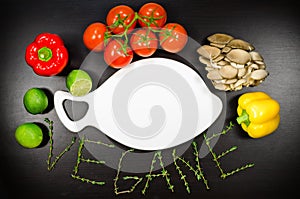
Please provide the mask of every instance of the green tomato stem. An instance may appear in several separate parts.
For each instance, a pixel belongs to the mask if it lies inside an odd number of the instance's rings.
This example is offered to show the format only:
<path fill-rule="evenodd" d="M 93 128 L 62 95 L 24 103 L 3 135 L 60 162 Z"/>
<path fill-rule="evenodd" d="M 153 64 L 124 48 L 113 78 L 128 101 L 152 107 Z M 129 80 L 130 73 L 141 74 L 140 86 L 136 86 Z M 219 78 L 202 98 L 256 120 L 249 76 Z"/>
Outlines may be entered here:
<path fill-rule="evenodd" d="M 146 21 L 136 12 L 135 11 L 133 20 L 127 25 L 124 22 L 125 19 L 121 19 L 120 15 L 119 17 L 118 15 L 118 21 L 117 19 L 116 23 L 112 24 L 112 26 L 108 26 L 108 29 L 106 30 L 104 40 L 104 41 L 106 45 L 108 43 L 108 39 L 113 38 L 124 38 L 124 42 L 122 45 L 120 41 L 121 49 L 127 56 L 127 52 L 126 52 L 128 45 L 129 40 L 128 35 L 127 33 L 130 27 L 138 20 L 140 20 L 148 26 L 148 30 L 150 31 L 150 30 L 156 33 L 159 33 L 163 31 L 164 30 L 155 29 L 150 27 L 151 23 L 157 19 L 161 19 L 160 18 L 156 18 L 153 16 L 146 18 L 150 21 L 148 22 Z M 121 24 L 124 28 L 124 32 L 123 32 L 120 34 L 115 35 L 113 34 L 109 31 L 109 27 L 114 27 L 118 25 Z"/>

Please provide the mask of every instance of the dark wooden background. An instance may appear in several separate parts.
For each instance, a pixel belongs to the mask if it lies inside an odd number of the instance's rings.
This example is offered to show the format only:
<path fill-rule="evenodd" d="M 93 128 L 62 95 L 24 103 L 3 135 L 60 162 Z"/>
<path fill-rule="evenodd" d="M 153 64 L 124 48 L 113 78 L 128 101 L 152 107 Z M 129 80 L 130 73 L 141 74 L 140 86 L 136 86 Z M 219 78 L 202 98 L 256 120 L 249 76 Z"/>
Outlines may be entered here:
<path fill-rule="evenodd" d="M 201 182 L 197 182 L 194 176 L 186 168 L 182 169 L 187 173 L 191 194 L 187 194 L 184 187 L 175 170 L 174 165 L 170 165 L 167 169 L 171 174 L 172 182 L 175 186 L 175 193 L 169 192 L 163 179 L 154 179 L 151 183 L 145 197 L 141 193 L 145 180 L 138 186 L 133 193 L 115 196 L 113 189 L 113 181 L 117 171 L 105 166 L 94 166 L 84 165 L 80 167 L 82 175 L 92 179 L 105 180 L 107 185 L 100 186 L 83 183 L 71 178 L 76 159 L 78 143 L 61 159 L 53 171 L 47 171 L 46 159 L 48 155 L 49 145 L 35 149 L 24 149 L 15 142 L 14 133 L 17 126 L 24 122 L 36 122 L 43 123 L 43 119 L 47 117 L 53 120 L 55 129 L 54 142 L 54 157 L 70 142 L 73 134 L 67 131 L 60 122 L 54 109 L 43 115 L 32 116 L 26 112 L 22 103 L 22 98 L 26 90 L 33 86 L 47 88 L 51 93 L 65 88 L 65 76 L 67 72 L 51 78 L 42 77 L 35 75 L 25 62 L 24 57 L 25 48 L 39 32 L 49 32 L 56 33 L 62 36 L 70 53 L 69 69 L 78 67 L 88 53 L 82 42 L 82 33 L 88 24 L 95 21 L 105 22 L 105 17 L 110 8 L 121 3 L 126 4 L 137 10 L 147 1 L 138 0 L 108 1 L 84 0 L 18 1 L 11 0 L 2 3 L 0 78 L 0 116 L 0 159 L 1 163 L 0 180 L 0 198 L 12 198 L 18 196 L 24 198 L 120 198 L 274 198 L 285 198 L 290 193 L 299 195 L 296 185 L 299 180 L 300 167 L 299 163 L 300 153 L 299 147 L 300 133 L 299 104 L 300 90 L 299 72 L 300 30 L 297 6 L 288 0 L 278 1 L 253 0 L 249 1 L 227 0 L 201 0 L 197 1 L 183 0 L 175 0 L 156 1 L 165 7 L 168 13 L 168 22 L 177 22 L 183 24 L 191 37 L 200 43 L 209 35 L 216 32 L 224 32 L 251 42 L 263 56 L 270 74 L 262 84 L 254 88 L 246 88 L 237 92 L 227 92 L 227 105 L 225 125 L 236 117 L 236 108 L 238 96 L 245 92 L 256 91 L 265 91 L 281 103 L 281 122 L 277 131 L 272 135 L 259 139 L 251 139 L 244 134 L 240 127 L 235 126 L 230 134 L 220 138 L 214 150 L 221 152 L 234 145 L 238 146 L 238 150 L 227 156 L 221 161 L 225 170 L 229 170 L 250 162 L 255 163 L 254 167 L 223 180 L 219 176 L 219 172 L 213 163 L 210 155 L 201 160 L 211 189 L 207 191 Z M 122 180 L 119 185 L 121 189 L 128 189 L 131 184 Z M 184 156 L 192 161 L 193 153 L 189 153 Z"/>

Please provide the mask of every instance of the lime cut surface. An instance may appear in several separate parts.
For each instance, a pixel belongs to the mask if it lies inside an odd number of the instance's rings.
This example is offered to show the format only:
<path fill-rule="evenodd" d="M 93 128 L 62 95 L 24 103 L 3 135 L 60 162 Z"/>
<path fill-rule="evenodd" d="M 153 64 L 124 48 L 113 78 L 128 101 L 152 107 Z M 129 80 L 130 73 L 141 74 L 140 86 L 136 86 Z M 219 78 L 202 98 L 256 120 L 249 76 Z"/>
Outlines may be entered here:
<path fill-rule="evenodd" d="M 28 90 L 27 90 L 23 98 L 23 103 L 27 111 L 32 114 L 38 114 L 43 113 L 48 106 L 48 98 L 44 91 L 42 89 L 38 88 L 32 88 Z"/>
<path fill-rule="evenodd" d="M 87 94 L 91 91 L 92 87 L 92 80 L 89 74 L 83 70 L 79 69 L 74 69 L 76 70 L 72 70 L 68 75 L 66 79 L 66 86 L 71 94 L 74 96 L 83 96 Z"/>
<path fill-rule="evenodd" d="M 43 134 L 41 128 L 37 125 L 33 123 L 24 123 L 17 127 L 17 128 L 15 132 L 15 137 L 18 143 L 22 146 L 26 148 L 34 148 L 40 145 L 43 139 Z"/>

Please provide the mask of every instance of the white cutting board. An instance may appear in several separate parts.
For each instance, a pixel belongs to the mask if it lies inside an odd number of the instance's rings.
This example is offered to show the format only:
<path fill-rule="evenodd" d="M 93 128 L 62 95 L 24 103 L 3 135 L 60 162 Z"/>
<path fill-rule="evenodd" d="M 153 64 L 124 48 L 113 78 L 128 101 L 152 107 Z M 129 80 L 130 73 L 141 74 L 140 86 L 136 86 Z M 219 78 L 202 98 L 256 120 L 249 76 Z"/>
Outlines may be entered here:
<path fill-rule="evenodd" d="M 218 117 L 222 110 L 222 101 L 215 94 L 211 93 L 199 75 L 189 67 L 182 63 L 171 59 L 161 58 L 150 58 L 137 61 L 119 70 L 107 80 L 98 88 L 85 96 L 79 97 L 72 96 L 69 92 L 61 91 L 54 92 L 54 104 L 58 117 L 66 128 L 73 132 L 79 132 L 84 128 L 88 126 L 92 126 L 98 129 L 109 137 L 122 144 L 132 148 L 144 150 L 159 150 L 164 149 L 178 145 L 188 141 L 205 131 Z M 88 110 L 84 117 L 77 121 L 73 121 L 69 119 L 65 111 L 63 104 L 65 100 L 78 101 L 82 101 L 88 103 Z"/>

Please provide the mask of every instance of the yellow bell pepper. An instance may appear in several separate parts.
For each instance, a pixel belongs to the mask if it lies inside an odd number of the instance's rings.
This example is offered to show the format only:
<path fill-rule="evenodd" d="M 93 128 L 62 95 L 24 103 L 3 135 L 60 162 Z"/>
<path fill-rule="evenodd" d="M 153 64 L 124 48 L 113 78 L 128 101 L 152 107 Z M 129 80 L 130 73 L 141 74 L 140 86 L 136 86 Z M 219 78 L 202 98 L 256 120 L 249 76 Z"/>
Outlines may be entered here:
<path fill-rule="evenodd" d="M 252 92 L 246 93 L 241 95 L 238 100 L 238 104 L 237 111 L 239 117 L 237 117 L 237 121 L 242 127 L 245 132 L 247 132 L 250 137 L 255 138 L 260 138 L 270 134 L 275 131 L 278 127 L 280 122 L 280 116 L 279 112 L 280 110 L 280 106 L 278 102 L 270 97 L 269 95 L 263 92 Z"/>

